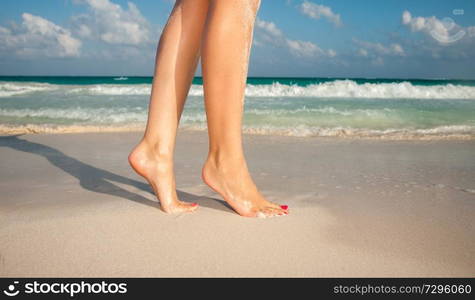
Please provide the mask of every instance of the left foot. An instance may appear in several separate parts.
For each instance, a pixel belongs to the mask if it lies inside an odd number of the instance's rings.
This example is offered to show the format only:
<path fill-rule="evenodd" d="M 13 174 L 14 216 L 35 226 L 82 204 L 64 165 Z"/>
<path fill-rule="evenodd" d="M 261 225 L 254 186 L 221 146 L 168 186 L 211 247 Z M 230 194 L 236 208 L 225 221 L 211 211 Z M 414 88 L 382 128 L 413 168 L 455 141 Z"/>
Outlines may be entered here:
<path fill-rule="evenodd" d="M 161 210 L 167 213 L 174 214 L 186 212 L 193 212 L 198 208 L 198 204 L 185 202 L 179 200 L 176 191 L 175 179 L 173 169 L 173 163 L 172 159 L 158 155 L 154 148 L 149 146 L 144 140 L 129 154 L 129 163 L 136 172 L 138 174 L 146 179 L 151 186 L 160 203 Z"/>

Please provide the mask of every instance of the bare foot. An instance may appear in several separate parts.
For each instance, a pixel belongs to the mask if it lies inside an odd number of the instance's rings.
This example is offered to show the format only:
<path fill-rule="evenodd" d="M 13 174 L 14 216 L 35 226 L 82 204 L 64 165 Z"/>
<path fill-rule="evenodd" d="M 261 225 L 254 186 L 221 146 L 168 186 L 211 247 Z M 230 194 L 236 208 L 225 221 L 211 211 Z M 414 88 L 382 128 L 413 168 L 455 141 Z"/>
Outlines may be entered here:
<path fill-rule="evenodd" d="M 177 198 L 175 179 L 173 169 L 173 163 L 171 159 L 161 157 L 154 150 L 154 148 L 149 146 L 146 142 L 142 141 L 130 154 L 128 158 L 131 166 L 137 173 L 146 179 L 153 189 L 154 193 L 158 197 L 160 204 L 162 210 L 167 213 L 174 213 L 192 212 L 198 208 L 198 203 L 189 203 L 181 201 Z"/>
<path fill-rule="evenodd" d="M 202 170 L 202 177 L 205 183 L 222 196 L 227 203 L 241 216 L 250 217 L 270 217 L 284 215 L 288 215 L 288 210 L 286 205 L 279 205 L 268 201 L 260 194 L 249 173 L 246 163 L 243 158 L 232 162 L 218 162 L 218 159 L 212 158 L 208 158 Z"/>

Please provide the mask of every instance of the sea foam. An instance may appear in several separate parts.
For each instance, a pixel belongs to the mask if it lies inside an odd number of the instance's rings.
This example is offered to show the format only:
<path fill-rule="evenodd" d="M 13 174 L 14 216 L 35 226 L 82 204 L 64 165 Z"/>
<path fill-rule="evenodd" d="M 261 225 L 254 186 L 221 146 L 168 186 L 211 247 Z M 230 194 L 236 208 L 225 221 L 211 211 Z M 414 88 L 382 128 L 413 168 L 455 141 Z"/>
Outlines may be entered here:
<path fill-rule="evenodd" d="M 475 99 L 475 86 L 449 84 L 441 85 L 415 85 L 409 82 L 385 83 L 358 83 L 352 80 L 336 80 L 328 82 L 306 85 L 306 86 L 282 84 L 277 82 L 267 85 L 257 85 L 247 84 L 245 94 L 249 97 L 292 97 L 349 98 L 397 99 Z M 56 90 L 63 91 L 67 94 L 106 95 L 150 95 L 151 89 L 151 84 L 107 84 L 85 85 L 60 85 L 40 83 L 28 83 L 0 82 L 0 97 L 5 97 L 36 92 Z M 189 96 L 203 96 L 203 85 L 192 85 L 189 92 Z"/>
<path fill-rule="evenodd" d="M 17 95 L 25 94 L 29 93 L 54 90 L 60 88 L 59 86 L 45 83 L 26 83 L 20 82 L 22 83 L 10 82 L 0 82 L 0 97 L 9 97 Z"/>
<path fill-rule="evenodd" d="M 367 138 L 414 139 L 475 139 L 475 100 L 475 86 L 451 83 L 426 85 L 408 82 L 396 82 L 378 83 L 347 80 L 335 80 L 305 85 L 287 84 L 275 82 L 271 84 L 246 84 L 246 103 L 244 109 L 244 132 L 252 134 L 266 134 L 305 137 L 362 137 Z M 0 81 L 0 133 L 38 133 L 143 130 L 147 120 L 148 103 L 151 85 L 142 83 L 130 84 L 107 83 L 95 84 L 55 84 L 49 83 Z M 206 116 L 203 103 L 203 85 L 193 84 L 191 88 L 184 112 L 181 118 L 180 128 L 190 130 L 206 130 Z M 445 101 L 432 101 L 436 99 Z"/>

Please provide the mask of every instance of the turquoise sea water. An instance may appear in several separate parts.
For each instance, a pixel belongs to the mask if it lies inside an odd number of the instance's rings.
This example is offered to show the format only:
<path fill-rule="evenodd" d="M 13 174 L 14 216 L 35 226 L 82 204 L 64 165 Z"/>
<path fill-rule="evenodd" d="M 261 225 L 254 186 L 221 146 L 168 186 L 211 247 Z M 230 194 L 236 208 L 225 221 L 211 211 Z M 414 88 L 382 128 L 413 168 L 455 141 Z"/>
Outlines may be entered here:
<path fill-rule="evenodd" d="M 258 133 L 301 136 L 361 136 L 405 138 L 459 137 L 475 138 L 475 80 L 371 79 L 317 78 L 249 78 L 247 83 L 244 122 L 244 131 L 251 133 Z M 124 129 L 143 127 L 146 121 L 152 77 L 0 77 L 0 132 L 29 131 L 61 132 L 74 127 L 76 131 L 85 131 L 120 128 Z M 207 129 L 203 103 L 202 78 L 194 78 L 181 122 L 181 128 Z"/>

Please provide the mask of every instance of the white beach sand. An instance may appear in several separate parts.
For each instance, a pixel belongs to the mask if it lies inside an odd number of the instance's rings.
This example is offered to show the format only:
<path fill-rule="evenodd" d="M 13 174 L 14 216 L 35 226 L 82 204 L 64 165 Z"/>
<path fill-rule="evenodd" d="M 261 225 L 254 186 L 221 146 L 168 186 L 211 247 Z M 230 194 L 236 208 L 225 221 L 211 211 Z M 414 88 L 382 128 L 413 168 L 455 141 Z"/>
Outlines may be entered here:
<path fill-rule="evenodd" d="M 0 138 L 0 276 L 23 277 L 43 276 L 100 277 L 160 276 L 185 277 L 215 276 L 342 277 L 475 276 L 475 141 L 392 141 L 256 136 L 245 136 L 245 147 L 251 172 L 262 193 L 272 200 L 290 207 L 290 216 L 268 219 L 251 219 L 238 216 L 222 202 L 220 197 L 202 183 L 200 177 L 201 165 L 206 157 L 207 139 L 205 132 L 181 131 L 178 138 L 176 156 L 176 173 L 179 195 L 183 200 L 197 202 L 202 206 L 195 214 L 171 216 L 161 212 L 147 185 L 128 166 L 127 155 L 142 133 L 97 133 L 17 136 Z"/>

